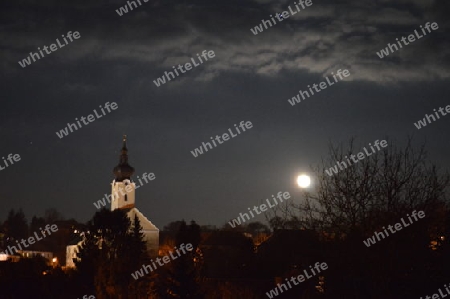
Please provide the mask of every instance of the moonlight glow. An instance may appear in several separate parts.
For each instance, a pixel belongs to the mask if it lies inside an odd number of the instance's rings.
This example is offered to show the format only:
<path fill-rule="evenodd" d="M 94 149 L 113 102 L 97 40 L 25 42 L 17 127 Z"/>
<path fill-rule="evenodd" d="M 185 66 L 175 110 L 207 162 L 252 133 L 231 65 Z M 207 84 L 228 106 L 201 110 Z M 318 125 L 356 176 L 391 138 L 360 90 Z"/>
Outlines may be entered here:
<path fill-rule="evenodd" d="M 297 177 L 297 182 L 300 188 L 306 188 L 310 186 L 311 180 L 309 176 L 307 175 L 301 175 Z"/>

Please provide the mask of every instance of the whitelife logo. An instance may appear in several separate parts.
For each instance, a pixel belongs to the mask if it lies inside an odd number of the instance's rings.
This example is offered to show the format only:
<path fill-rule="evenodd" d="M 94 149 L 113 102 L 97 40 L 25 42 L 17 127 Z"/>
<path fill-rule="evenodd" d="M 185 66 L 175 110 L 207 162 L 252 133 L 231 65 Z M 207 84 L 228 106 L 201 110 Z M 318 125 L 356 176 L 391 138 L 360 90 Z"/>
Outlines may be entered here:
<path fill-rule="evenodd" d="M 392 234 L 397 232 L 401 230 L 402 228 L 409 226 L 413 223 L 412 217 L 417 221 L 425 217 L 425 215 L 424 211 L 422 211 L 416 212 L 415 209 L 412 213 L 411 218 L 409 214 L 407 214 L 407 216 L 409 220 L 409 224 L 405 222 L 403 218 L 401 218 L 401 223 L 396 223 L 393 227 L 392 225 L 388 225 L 388 229 Z M 372 246 L 373 245 L 378 241 L 376 240 L 381 241 L 380 236 L 384 239 L 386 233 L 386 236 L 390 236 L 386 229 L 383 225 L 382 229 L 383 229 L 385 234 L 382 233 L 384 232 L 375 232 L 374 236 L 371 237 L 364 241 L 362 242 L 368 247 Z M 402 226 L 403 223 L 403 227 Z"/>
<path fill-rule="evenodd" d="M 417 129 L 421 129 L 423 127 L 427 126 L 427 120 L 429 125 L 430 123 L 431 125 L 431 118 L 434 122 L 435 121 L 440 118 L 439 114 L 437 113 L 436 109 L 433 109 L 436 116 L 436 118 L 433 114 L 427 115 L 429 114 L 425 114 L 425 118 L 422 119 L 424 120 L 420 120 L 416 123 L 414 123 Z M 442 116 L 446 116 L 448 112 L 449 114 L 450 112 L 450 105 L 445 106 L 445 110 L 447 113 L 444 112 L 444 108 L 440 107 L 438 110 L 441 114 Z"/>
<path fill-rule="evenodd" d="M 202 142 L 202 144 L 203 145 L 198 148 L 194 149 L 194 151 L 190 151 L 195 158 L 204 153 L 203 152 L 202 146 L 205 150 L 206 153 L 208 151 L 207 144 L 212 150 L 212 145 L 208 142 Z M 215 143 L 214 139 L 220 144 L 221 144 L 230 139 L 230 137 L 227 133 L 223 133 L 222 136 L 216 135 L 216 137 L 215 138 L 211 137 L 210 138 L 215 147 L 217 147 L 216 143 Z M 253 125 L 250 121 L 246 121 L 244 125 L 244 121 L 241 121 L 239 125 L 239 126 L 243 132 L 245 132 L 247 127 L 247 129 L 252 129 Z M 233 134 L 233 133 L 230 127 L 228 130 L 232 138 L 236 137 L 238 135 L 242 133 L 240 131 L 236 124 L 234 124 L 236 130 L 238 134 Z M 224 139 L 223 140 L 222 142 L 220 138 Z"/>
<path fill-rule="evenodd" d="M 68 44 L 68 42 L 65 37 L 63 34 L 62 36 L 65 42 L 65 44 L 61 44 L 58 38 L 56 40 L 59 47 L 56 46 L 56 44 L 52 44 L 48 47 L 44 45 L 43 49 L 42 51 L 39 46 L 38 48 L 39 53 L 30 52 L 30 55 L 26 58 L 21 61 L 23 62 L 18 62 L 21 67 L 25 69 L 26 66 L 31 64 L 31 59 L 32 59 L 34 63 L 36 61 L 35 56 L 38 60 L 44 57 L 43 51 L 44 50 L 46 54 L 50 54 L 63 47 Z M 72 34 L 71 30 L 67 33 L 67 37 L 72 43 L 73 41 L 72 36 L 75 40 L 80 38 L 80 34 L 77 30 Z M 48 51 L 48 48 L 50 48 L 51 52 Z M 40 53 L 41 57 L 39 54 Z"/>
<path fill-rule="evenodd" d="M 407 42 L 405 37 L 403 36 L 401 40 L 405 46 L 408 45 L 416 40 L 416 36 L 418 40 L 419 39 L 427 35 L 427 34 L 424 28 L 423 28 L 421 24 L 420 26 L 424 35 L 420 35 L 417 31 L 418 30 L 414 30 L 415 35 L 411 33 L 408 37 L 409 44 L 408 42 Z M 381 59 L 390 54 L 390 52 L 393 53 L 399 50 L 399 49 L 395 43 L 393 44 L 388 43 L 388 47 L 385 48 L 376 53 L 379 57 Z M 436 30 L 439 28 L 437 23 L 435 22 L 432 23 L 428 22 L 425 25 L 426 30 L 427 28 L 428 33 L 431 33 L 430 26 L 432 30 Z M 398 38 L 396 38 L 397 43 L 400 48 L 402 48 L 402 44 L 400 42 Z"/>
<path fill-rule="evenodd" d="M 301 274 L 297 276 L 293 276 L 289 279 L 285 277 L 286 284 L 282 283 L 278 283 L 276 288 L 273 289 L 268 292 L 266 292 L 267 297 L 272 298 L 276 297 L 277 296 L 285 291 L 292 288 L 291 282 L 296 286 L 308 279 L 309 279 L 318 274 L 328 269 L 328 267 L 327 263 L 323 262 L 319 264 L 319 262 L 316 262 L 314 267 L 313 268 L 310 264 L 309 268 L 312 275 L 308 275 L 308 270 L 306 269 L 303 270 L 304 275 Z M 278 291 L 279 289 L 280 293 Z"/>
<path fill-rule="evenodd" d="M 355 164 L 361 160 L 365 159 L 366 156 L 370 156 L 376 152 L 371 143 L 369 143 L 370 148 L 372 149 L 372 153 L 369 153 L 366 148 L 366 147 L 363 148 L 366 155 L 365 156 L 363 152 L 360 152 L 356 155 L 351 154 L 349 159 L 346 155 L 345 157 L 349 167 L 351 164 L 350 158 L 354 163 Z M 333 173 L 336 174 L 340 171 L 338 169 L 343 170 L 347 168 L 347 164 L 343 161 L 339 162 L 337 162 L 336 165 L 325 170 L 325 171 L 329 176 L 333 176 Z M 379 150 L 377 151 L 381 150 L 380 145 L 384 148 L 388 145 L 386 140 L 382 140 L 382 141 L 377 140 L 374 142 L 374 146 Z M 357 156 L 358 160 L 356 158 Z"/>
<path fill-rule="evenodd" d="M 21 160 L 21 158 L 19 154 L 14 154 L 14 155 L 10 153 L 5 161 L 5 159 L 4 157 L 2 157 L 3 161 L 3 165 L 4 163 L 5 167 L 2 167 L 0 164 L 0 171 L 6 169 L 6 166 L 7 167 L 14 164 L 15 161 L 16 162 L 17 162 Z M 7 160 L 9 161 L 9 165 L 8 162 L 6 161 Z M 12 161 L 14 160 L 14 162 Z"/>
<path fill-rule="evenodd" d="M 179 64 L 177 68 L 181 73 L 185 73 L 190 70 L 192 69 L 192 65 L 188 62 L 184 64 L 185 70 L 183 70 L 183 65 Z M 204 50 L 201 55 L 205 60 L 206 61 L 208 61 L 208 57 L 212 59 L 213 58 L 215 57 L 215 53 L 211 50 L 206 53 L 206 50 Z M 154 80 L 153 81 L 156 86 L 159 87 L 163 84 L 167 83 L 166 82 L 164 75 L 163 76 Z M 198 59 L 200 62 L 200 64 L 197 64 L 194 59 L 195 58 L 191 58 L 192 64 L 196 67 L 202 64 L 204 62 L 203 61 L 198 53 L 197 54 Z M 175 75 L 170 70 L 169 72 L 165 71 L 165 75 L 168 81 L 171 81 L 170 74 L 175 80 Z M 180 75 L 177 70 L 175 66 L 173 66 L 174 72 L 176 73 L 177 77 Z"/>
<path fill-rule="evenodd" d="M 309 84 L 308 87 L 312 97 L 314 94 L 313 88 L 317 93 L 325 89 L 329 86 L 331 86 L 338 82 L 337 76 L 339 77 L 341 81 L 345 79 L 341 76 L 343 76 L 346 78 L 350 76 L 350 74 L 349 70 L 345 69 L 344 69 L 341 74 L 341 69 L 340 69 L 336 72 L 336 76 L 332 71 L 331 73 L 334 79 L 334 82 L 330 81 L 329 77 L 325 77 L 326 81 L 327 82 L 323 81 L 318 84 L 313 84 L 312 87 Z M 305 90 L 306 91 L 299 90 L 299 93 L 291 99 L 288 99 L 288 102 L 293 106 L 297 103 L 301 103 L 300 95 L 304 101 L 308 97 L 310 97 L 310 94 Z M 320 89 L 317 88 L 320 87 Z"/>
<path fill-rule="evenodd" d="M 169 251 L 169 255 L 164 256 L 161 258 L 157 257 L 156 260 L 159 266 L 163 266 L 176 259 L 181 256 L 180 250 L 185 254 L 187 253 L 186 250 L 190 252 L 191 251 L 193 250 L 193 246 L 190 242 L 185 245 L 186 244 L 181 244 L 179 250 L 175 246 L 175 250 L 178 255 L 176 256 L 172 255 L 173 251 Z M 136 280 L 140 278 L 144 276 L 144 270 L 146 274 L 148 274 L 157 269 L 157 266 L 153 260 L 152 258 L 151 261 L 152 265 L 143 265 L 140 270 L 136 271 L 130 275 Z M 160 263 L 162 259 L 163 263 Z"/>
<path fill-rule="evenodd" d="M 253 34 L 256 35 L 259 33 L 262 33 L 264 29 L 263 26 L 267 29 L 268 29 L 267 24 L 271 27 L 274 25 L 277 24 L 274 18 L 270 15 L 272 22 L 269 20 L 261 20 L 261 21 L 260 25 L 256 26 L 255 27 L 250 29 Z M 280 22 L 290 17 L 289 13 L 288 11 L 284 11 L 281 13 L 276 13 L 275 16 L 278 20 Z M 305 0 L 307 1 L 300 0 L 298 4 L 302 7 L 303 11 L 307 6 L 308 7 L 312 5 L 312 0 Z M 301 11 L 300 7 L 298 6 L 296 2 L 294 2 L 297 12 L 293 11 L 291 7 L 292 6 L 288 6 L 289 12 L 290 10 L 291 15 L 294 15 Z M 305 6 L 306 3 L 306 7 Z"/>
<path fill-rule="evenodd" d="M 22 245 L 26 248 L 35 243 L 38 241 L 42 240 L 43 238 L 48 236 L 58 231 L 58 228 L 56 224 L 52 224 L 51 226 L 47 224 L 44 229 L 40 228 L 40 232 L 42 237 L 39 236 L 37 232 L 34 232 L 35 239 L 34 237 L 29 237 L 26 241 L 25 239 L 21 239 L 20 244 L 18 240 L 15 241 L 20 250 L 24 250 L 22 247 Z M 0 253 L 1 254 L 6 254 L 11 255 L 15 254 L 18 250 L 13 244 L 12 246 L 8 246 L 7 250 L 5 250 L 5 252 Z M 44 233 L 47 232 L 47 235 Z"/>
<path fill-rule="evenodd" d="M 99 209 L 106 206 L 106 201 L 109 203 L 119 198 L 119 195 L 117 191 L 113 195 L 109 194 L 104 194 L 104 197 L 100 200 L 99 200 L 95 203 L 93 203 L 96 208 Z M 156 178 L 154 173 L 143 173 L 142 175 L 142 179 L 147 183 L 150 181 L 154 180 Z M 123 196 L 127 193 L 125 192 L 129 192 L 133 191 L 131 185 L 127 185 L 124 191 L 124 188 L 119 188 L 119 193 Z M 140 188 L 143 184 L 140 177 L 138 175 L 137 177 L 138 181 L 139 179 L 140 185 L 136 185 L 135 189 L 136 189 Z"/>
<path fill-rule="evenodd" d="M 95 118 L 93 114 L 91 114 L 86 117 L 82 116 L 79 121 L 78 118 L 75 118 L 80 128 L 82 127 L 80 120 L 82 121 L 84 125 L 87 125 L 92 122 L 106 115 L 105 111 L 102 109 L 105 108 L 108 112 L 109 113 L 111 113 L 111 109 L 115 111 L 118 107 L 118 106 L 116 102 L 112 102 L 111 104 L 108 102 L 104 104 L 104 107 L 100 106 L 101 110 L 103 114 L 101 116 L 97 113 L 96 109 L 92 110 L 97 118 Z M 68 123 L 66 128 L 63 129 L 58 132 L 55 132 L 57 136 L 61 139 L 69 134 L 69 129 L 72 133 L 73 132 L 72 128 L 73 128 L 78 131 L 78 128 L 75 123 L 69 124 L 71 123 Z M 88 122 L 85 121 L 87 118 Z"/>
<path fill-rule="evenodd" d="M 119 16 L 121 16 L 126 13 L 128 13 L 128 10 L 127 5 L 123 5 L 125 6 L 121 7 L 117 10 L 116 11 Z M 130 8 L 130 10 L 133 10 L 132 4 L 137 8 L 138 6 L 135 1 L 127 1 L 127 3 Z M 139 0 L 137 0 L 137 1 L 141 7 L 142 3 L 139 1 L 141 0 Z M 145 2 L 145 3 L 149 1 L 150 0 L 143 0 L 141 1 Z"/>
<path fill-rule="evenodd" d="M 444 298 L 450 295 L 450 290 L 449 288 L 450 286 L 447 286 L 447 284 L 444 284 L 445 289 L 447 292 L 447 294 L 444 294 L 441 289 L 442 288 L 437 289 L 439 290 L 439 295 L 438 293 L 432 294 L 434 295 L 428 296 L 428 295 L 424 298 L 421 295 L 420 299 L 438 299 Z"/>
<path fill-rule="evenodd" d="M 248 221 L 256 216 L 252 213 L 252 209 L 248 208 L 250 215 L 251 213 L 251 217 L 246 213 L 240 213 L 238 217 L 227 223 L 233 228 L 240 224 L 245 222 L 244 216 L 246 216 Z M 263 212 L 267 211 L 267 207 L 272 208 L 278 205 L 278 201 L 273 194 L 272 197 L 274 203 L 272 206 L 269 200 L 270 199 L 266 199 L 267 205 L 262 203 L 259 207 L 261 211 L 258 211 L 258 206 L 254 206 L 253 209 L 257 215 L 259 215 Z M 289 192 L 284 192 L 284 193 L 280 191 L 277 195 L 278 200 L 282 203 L 284 198 L 285 201 L 291 197 Z M 241 221 L 242 218 L 242 223 Z"/>

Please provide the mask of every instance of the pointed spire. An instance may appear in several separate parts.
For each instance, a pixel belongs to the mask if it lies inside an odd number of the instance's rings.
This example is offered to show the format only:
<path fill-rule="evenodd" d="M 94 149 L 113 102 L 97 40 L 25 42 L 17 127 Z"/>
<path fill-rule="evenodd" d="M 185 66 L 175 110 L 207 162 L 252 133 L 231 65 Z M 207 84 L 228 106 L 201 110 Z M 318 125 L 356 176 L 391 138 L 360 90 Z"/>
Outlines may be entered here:
<path fill-rule="evenodd" d="M 114 168 L 113 172 L 115 175 L 117 181 L 122 181 L 125 179 L 130 179 L 134 172 L 134 168 L 129 165 L 128 162 L 128 151 L 126 142 L 127 140 L 127 135 L 123 135 L 123 146 L 121 150 L 120 160 L 118 165 Z"/>
<path fill-rule="evenodd" d="M 128 151 L 126 142 L 127 140 L 127 135 L 123 135 L 123 146 L 121 152 L 121 164 L 122 162 L 122 156 L 126 156 L 126 162 L 128 159 Z"/>
<path fill-rule="evenodd" d="M 123 149 L 127 149 L 126 145 L 127 135 L 123 135 Z"/>

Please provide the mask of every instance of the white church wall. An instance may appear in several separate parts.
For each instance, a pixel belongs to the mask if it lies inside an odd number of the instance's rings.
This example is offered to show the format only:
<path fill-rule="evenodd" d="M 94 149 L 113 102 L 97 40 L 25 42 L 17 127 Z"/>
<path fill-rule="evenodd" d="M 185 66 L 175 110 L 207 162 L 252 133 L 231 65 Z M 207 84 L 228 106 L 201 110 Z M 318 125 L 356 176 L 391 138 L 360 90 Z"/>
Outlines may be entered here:
<path fill-rule="evenodd" d="M 112 195 L 114 199 L 111 203 L 111 210 L 119 208 L 130 208 L 134 207 L 135 203 L 135 190 L 136 185 L 129 180 L 125 180 L 122 182 L 117 182 L 114 180 L 112 184 Z"/>

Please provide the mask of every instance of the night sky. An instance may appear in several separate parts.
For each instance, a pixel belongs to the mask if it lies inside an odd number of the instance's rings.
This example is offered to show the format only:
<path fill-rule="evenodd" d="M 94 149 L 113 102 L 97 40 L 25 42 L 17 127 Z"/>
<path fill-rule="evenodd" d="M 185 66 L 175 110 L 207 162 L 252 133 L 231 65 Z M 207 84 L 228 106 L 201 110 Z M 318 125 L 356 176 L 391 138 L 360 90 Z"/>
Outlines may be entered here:
<path fill-rule="evenodd" d="M 301 192 L 295 184 L 297 173 L 308 171 L 326 157 L 329 141 L 334 144 L 345 143 L 353 136 L 357 138 L 357 148 L 388 137 L 403 145 L 408 135 L 413 135 L 417 144 L 426 141 L 430 159 L 446 170 L 450 167 L 448 129 L 449 115 L 419 130 L 413 124 L 435 109 L 449 105 L 450 51 L 449 24 L 450 2 L 446 0 L 312 1 L 313 5 L 256 35 L 249 31 L 271 15 L 294 6 L 293 0 L 149 1 L 120 17 L 115 11 L 127 3 L 122 0 L 98 1 L 34 1 L 6 0 L 0 5 L 1 23 L 1 101 L 0 118 L 1 158 L 11 153 L 20 155 L 22 160 L 0 171 L 0 220 L 5 220 L 8 210 L 22 207 L 29 219 L 34 215 L 42 215 L 47 208 L 56 208 L 66 217 L 85 222 L 97 211 L 92 203 L 110 192 L 113 166 L 118 165 L 123 133 L 128 135 L 129 163 L 136 169 L 135 176 L 147 172 L 154 172 L 157 178 L 136 191 L 136 207 L 160 228 L 174 220 L 195 220 L 201 224 L 220 225 L 280 191 L 290 191 L 295 202 L 301 201 Z M 318 83 L 337 69 L 348 69 L 352 75 L 293 107 L 286 101 L 311 84 Z M 397 38 L 411 34 L 427 22 L 437 22 L 440 28 L 382 59 L 375 54 Z M 196 158 L 190 152 L 214 136 L 225 133 L 241 121 L 252 121 L 253 128 Z M 215 57 L 159 87 L 152 82 L 178 64 L 184 64 L 204 50 L 214 50 Z M 78 31 L 81 37 L 24 68 L 17 63 L 39 47 L 48 46 L 70 31 Z M 107 102 L 116 102 L 119 108 L 61 139 L 55 133 L 82 116 L 87 116 Z M 261 214 L 253 220 L 265 221 Z"/>

